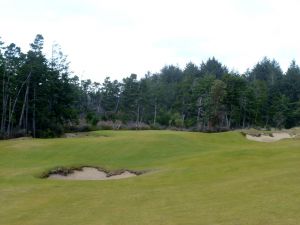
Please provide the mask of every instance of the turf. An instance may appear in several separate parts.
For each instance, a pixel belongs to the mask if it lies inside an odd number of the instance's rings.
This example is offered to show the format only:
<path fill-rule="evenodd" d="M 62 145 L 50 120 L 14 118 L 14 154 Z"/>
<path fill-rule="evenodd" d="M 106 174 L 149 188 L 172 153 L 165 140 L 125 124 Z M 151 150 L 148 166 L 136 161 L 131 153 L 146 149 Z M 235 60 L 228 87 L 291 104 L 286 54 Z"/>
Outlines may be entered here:
<path fill-rule="evenodd" d="M 193 225 L 300 225 L 300 140 L 294 139 L 281 141 L 274 143 L 261 143 L 249 141 L 238 132 L 211 134 L 165 131 L 122 131 L 118 132 L 108 131 L 99 131 L 85 137 L 63 139 L 9 140 L 0 142 L 0 225 Z M 141 176 L 122 180 L 100 181 L 73 181 L 49 180 L 37 178 L 44 172 L 58 166 L 72 167 L 81 165 L 100 166 L 110 170 L 119 169 L 146 170 L 150 172 Z"/>

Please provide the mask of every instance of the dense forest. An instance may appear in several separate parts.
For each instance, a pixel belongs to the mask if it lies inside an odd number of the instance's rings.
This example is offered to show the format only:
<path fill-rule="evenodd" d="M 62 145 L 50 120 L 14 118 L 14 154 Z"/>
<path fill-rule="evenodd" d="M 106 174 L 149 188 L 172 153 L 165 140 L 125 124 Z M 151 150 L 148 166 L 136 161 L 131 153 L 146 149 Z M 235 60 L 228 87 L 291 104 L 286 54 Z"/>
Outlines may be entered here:
<path fill-rule="evenodd" d="M 43 46 L 44 40 L 42 35 L 37 35 L 27 53 L 23 53 L 19 47 L 12 43 L 8 45 L 0 41 L 0 74 L 1 86 L 0 101 L 1 109 L 0 114 L 1 124 L 0 137 L 5 138 L 20 136 L 47 137 L 61 136 L 64 132 L 98 129 L 164 129 L 169 128 L 199 131 L 219 131 L 240 128 L 259 127 L 268 128 L 272 127 L 281 128 L 288 128 L 299 125 L 300 113 L 300 68 L 293 60 L 285 74 L 276 61 L 265 58 L 244 74 L 231 71 L 214 58 L 209 59 L 198 66 L 190 62 L 183 70 L 177 66 L 171 65 L 163 67 L 159 73 L 148 73 L 138 81 L 136 74 L 132 74 L 121 81 L 111 80 L 108 76 L 102 84 L 88 80 L 81 80 L 69 70 L 68 62 L 58 46 L 53 46 L 52 56 L 48 60 L 43 52 Z"/>

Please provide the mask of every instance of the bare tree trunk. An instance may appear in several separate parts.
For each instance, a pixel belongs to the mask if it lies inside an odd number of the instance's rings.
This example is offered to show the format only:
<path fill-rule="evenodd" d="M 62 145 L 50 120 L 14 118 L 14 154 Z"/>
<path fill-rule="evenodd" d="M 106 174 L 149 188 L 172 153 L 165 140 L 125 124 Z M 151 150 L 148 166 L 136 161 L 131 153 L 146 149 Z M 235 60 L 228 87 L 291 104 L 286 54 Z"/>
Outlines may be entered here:
<path fill-rule="evenodd" d="M 6 120 L 7 106 L 8 100 L 7 96 L 3 98 L 3 106 L 2 113 L 1 128 L 1 132 L 4 133 L 5 131 L 6 124 Z"/>
<path fill-rule="evenodd" d="M 12 123 L 13 113 L 14 115 L 16 105 L 20 94 L 23 87 L 30 77 L 31 76 L 31 72 L 30 72 L 26 79 L 22 84 L 18 91 L 16 96 L 11 110 L 10 109 L 9 118 L 7 131 L 7 135 L 10 136 L 11 129 Z"/>
<path fill-rule="evenodd" d="M 143 121 L 143 119 L 144 109 L 143 106 L 140 110 L 139 123 L 140 125 Z"/>
<path fill-rule="evenodd" d="M 185 102 L 183 98 L 182 105 L 182 110 L 181 115 L 182 119 L 181 117 L 182 122 L 181 126 L 184 127 L 185 115 L 184 111 L 185 113 Z"/>
<path fill-rule="evenodd" d="M 154 113 L 154 122 L 153 120 L 154 127 L 156 125 L 157 111 L 157 97 L 155 100 Z"/>
<path fill-rule="evenodd" d="M 139 124 L 143 123 L 143 115 L 141 115 L 140 118 Z"/>
<path fill-rule="evenodd" d="M 2 111 L 1 126 L 1 133 L 4 133 L 4 123 L 6 111 L 6 107 L 4 106 L 6 106 L 5 101 L 6 100 L 5 93 L 5 74 L 3 75 L 2 88 Z"/>
<path fill-rule="evenodd" d="M 225 116 L 226 126 L 227 129 L 230 129 L 231 125 L 231 116 L 230 118 L 226 112 Z M 230 112 L 230 114 L 231 114 L 231 113 Z"/>
<path fill-rule="evenodd" d="M 10 116 L 11 112 L 12 100 L 10 96 L 9 100 L 9 104 L 8 113 Z M 10 124 L 8 123 L 6 134 L 8 138 L 10 135 Z"/>
<path fill-rule="evenodd" d="M 185 117 L 186 116 L 183 112 L 182 114 L 182 127 L 184 127 Z"/>
<path fill-rule="evenodd" d="M 5 134 L 6 120 L 6 116 L 8 100 L 8 90 L 9 76 L 7 82 L 5 82 L 5 71 L 3 77 L 2 90 L 3 88 L 2 93 L 3 97 L 2 102 L 3 100 L 2 105 L 2 110 L 1 127 L 1 133 Z"/>
<path fill-rule="evenodd" d="M 139 103 L 137 109 L 136 122 L 136 129 L 138 129 L 139 123 L 140 110 L 140 106 Z"/>
<path fill-rule="evenodd" d="M 21 128 L 23 120 L 24 113 L 26 104 L 27 103 L 29 88 L 29 80 L 28 82 L 24 98 L 22 109 L 19 121 L 19 128 Z"/>
<path fill-rule="evenodd" d="M 199 97 L 197 101 L 199 101 L 195 104 L 198 106 L 197 115 L 197 126 L 199 129 L 200 119 L 201 114 L 202 102 L 202 97 Z M 203 129 L 203 120 L 202 123 L 202 128 L 200 129 Z"/>
<path fill-rule="evenodd" d="M 33 92 L 34 96 L 33 111 L 33 118 L 32 122 L 33 124 L 32 123 L 33 135 L 34 139 L 36 136 L 36 117 L 35 119 L 36 115 L 36 90 L 35 86 Z"/>
<path fill-rule="evenodd" d="M 114 110 L 116 114 L 118 111 L 120 99 L 120 97 L 118 97 L 115 109 L 116 110 Z"/>
<path fill-rule="evenodd" d="M 267 129 L 269 121 L 269 116 L 267 114 L 267 117 L 265 125 L 265 129 Z"/>
<path fill-rule="evenodd" d="M 26 105 L 26 113 L 25 126 L 26 134 L 28 134 L 28 117 L 29 103 L 28 96 L 27 94 Z"/>
<path fill-rule="evenodd" d="M 96 103 L 96 107 L 97 113 L 98 115 L 103 112 L 102 106 L 101 105 L 102 99 L 100 98 L 98 98 Z"/>
<path fill-rule="evenodd" d="M 257 107 L 255 113 L 255 117 L 254 122 L 256 126 L 257 121 L 257 117 L 259 112 L 257 111 L 259 111 L 259 107 Z"/>
<path fill-rule="evenodd" d="M 242 124 L 243 130 L 245 128 L 245 124 L 246 116 L 246 111 L 244 109 L 243 118 L 243 126 Z"/>
<path fill-rule="evenodd" d="M 199 124 L 200 118 L 201 109 L 202 108 L 198 107 L 197 116 L 197 124 Z"/>

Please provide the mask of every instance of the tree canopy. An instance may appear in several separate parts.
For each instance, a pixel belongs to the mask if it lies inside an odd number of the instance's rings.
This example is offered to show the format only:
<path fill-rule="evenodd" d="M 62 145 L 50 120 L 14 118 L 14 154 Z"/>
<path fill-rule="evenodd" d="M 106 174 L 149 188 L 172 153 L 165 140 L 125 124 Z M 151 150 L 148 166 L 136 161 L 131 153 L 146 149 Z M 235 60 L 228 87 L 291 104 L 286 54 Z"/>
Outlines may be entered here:
<path fill-rule="evenodd" d="M 296 62 L 292 61 L 287 71 L 283 72 L 278 62 L 265 58 L 258 62 L 254 67 L 243 74 L 231 71 L 224 65 L 213 57 L 199 65 L 189 62 L 184 69 L 171 65 L 166 65 L 157 73 L 148 73 L 139 80 L 136 74 L 131 74 L 120 81 L 107 78 L 101 84 L 90 80 L 81 80 L 69 71 L 69 64 L 66 57 L 57 45 L 53 45 L 53 53 L 51 58 L 47 59 L 43 52 L 44 39 L 42 35 L 37 35 L 30 45 L 30 50 L 25 53 L 13 43 L 7 45 L 0 40 L 0 75 L 1 85 L 0 102 L 1 106 L 0 117 L 1 121 L 0 136 L 6 138 L 22 135 L 30 135 L 34 137 L 51 137 L 58 136 L 72 127 L 83 123 L 96 127 L 103 121 L 114 123 L 133 124 L 133 128 L 138 129 L 144 125 L 154 128 L 164 128 L 173 127 L 203 131 L 216 131 L 250 127 L 267 127 L 288 128 L 299 125 L 300 113 L 300 69 Z"/>

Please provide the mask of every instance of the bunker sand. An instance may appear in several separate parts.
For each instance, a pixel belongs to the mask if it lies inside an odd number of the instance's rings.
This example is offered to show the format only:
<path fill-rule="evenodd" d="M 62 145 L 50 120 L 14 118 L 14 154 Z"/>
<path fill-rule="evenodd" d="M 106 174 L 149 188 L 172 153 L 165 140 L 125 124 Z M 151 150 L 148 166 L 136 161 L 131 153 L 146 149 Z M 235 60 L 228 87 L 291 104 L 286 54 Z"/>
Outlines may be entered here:
<path fill-rule="evenodd" d="M 134 173 L 129 171 L 125 171 L 120 174 L 114 175 L 108 175 L 108 173 L 99 170 L 95 168 L 89 167 L 84 167 L 80 170 L 74 170 L 73 172 L 66 175 L 57 174 L 53 174 L 49 175 L 48 179 L 61 180 L 110 180 L 123 179 L 137 176 L 138 175 Z"/>
<path fill-rule="evenodd" d="M 270 135 L 261 134 L 259 135 L 253 135 L 247 134 L 246 137 L 249 140 L 260 142 L 275 142 L 284 139 L 289 139 L 294 137 L 289 134 L 290 133 L 274 133 Z"/>

